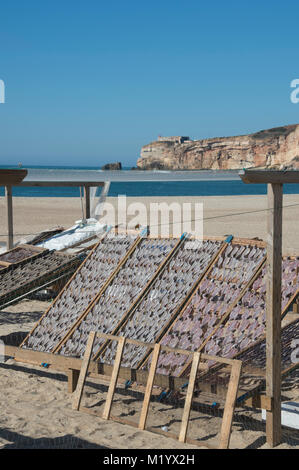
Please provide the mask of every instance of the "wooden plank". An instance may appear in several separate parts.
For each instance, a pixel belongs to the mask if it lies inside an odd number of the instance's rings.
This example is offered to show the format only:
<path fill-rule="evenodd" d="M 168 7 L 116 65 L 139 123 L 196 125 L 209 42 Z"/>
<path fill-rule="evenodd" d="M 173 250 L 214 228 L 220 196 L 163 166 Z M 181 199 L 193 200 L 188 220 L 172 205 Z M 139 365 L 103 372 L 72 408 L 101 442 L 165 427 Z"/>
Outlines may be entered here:
<path fill-rule="evenodd" d="M 28 181 L 22 181 L 19 185 L 19 186 L 26 187 L 49 187 L 47 186 L 56 187 L 92 187 L 90 186 L 96 187 L 100 187 L 104 186 L 105 182 L 95 181 L 90 181 L 72 180 L 58 181 L 52 180 L 34 181 L 30 181 L 26 180 Z"/>
<path fill-rule="evenodd" d="M 6 262 L 4 261 L 0 261 L 0 266 L 7 267 L 11 266 L 13 263 Z"/>
<path fill-rule="evenodd" d="M 273 400 L 273 409 L 270 411 L 266 411 L 266 429 L 267 443 L 273 448 L 281 442 L 281 281 L 282 259 L 282 213 L 283 191 L 282 184 L 268 184 L 268 223 L 267 246 L 266 299 L 266 395 Z"/>
<path fill-rule="evenodd" d="M 179 437 L 179 441 L 184 443 L 186 440 L 187 433 L 192 402 L 198 368 L 200 360 L 200 353 L 197 352 L 193 353 L 193 358 L 189 381 L 185 403 L 180 431 Z"/>
<path fill-rule="evenodd" d="M 85 185 L 84 188 L 85 207 L 85 218 L 88 219 L 90 218 L 90 187 Z"/>
<path fill-rule="evenodd" d="M 152 357 L 152 361 L 148 377 L 142 408 L 138 427 L 139 429 L 144 430 L 146 425 L 146 422 L 148 414 L 149 407 L 153 384 L 154 384 L 154 378 L 156 371 L 157 364 L 160 352 L 160 345 L 161 344 L 157 343 L 154 348 Z"/>
<path fill-rule="evenodd" d="M 67 289 L 74 278 L 78 273 L 84 266 L 87 261 L 92 255 L 97 248 L 103 241 L 106 236 L 109 232 L 108 231 L 103 234 L 103 235 L 96 245 L 79 266 L 78 268 L 73 274 L 60 292 L 43 314 L 38 321 L 30 331 L 26 337 L 20 345 L 21 348 L 32 334 L 39 325 L 43 319 L 48 313 L 53 306 L 59 299 L 65 291 Z"/>
<path fill-rule="evenodd" d="M 102 419 L 108 420 L 110 416 L 111 406 L 112 408 L 112 403 L 119 374 L 122 357 L 124 348 L 126 341 L 125 337 L 119 337 L 115 360 L 110 383 L 107 395 L 104 409 Z"/>
<path fill-rule="evenodd" d="M 0 169 L 0 186 L 4 186 L 11 185 L 9 186 L 15 185 L 19 185 L 23 180 L 26 176 L 28 172 L 26 169 Z"/>
<path fill-rule="evenodd" d="M 248 183 L 261 184 L 259 183 L 270 184 L 299 183 L 299 170 L 285 170 L 281 171 L 275 170 L 263 170 L 245 169 L 241 171 L 240 170 L 239 175 L 244 183 Z"/>
<path fill-rule="evenodd" d="M 167 346 L 163 345 L 160 345 L 160 349 L 168 352 L 172 352 L 180 354 L 193 355 L 194 351 L 177 348 Z M 208 360 L 215 360 L 221 362 L 225 364 L 232 364 L 235 362 L 229 358 L 224 358 L 205 354 L 201 354 L 201 358 Z M 153 349 L 157 343 L 149 343 L 129 338 L 126 338 L 126 342 L 134 345 Z M 116 335 L 109 334 L 97 332 L 97 336 L 107 338 L 111 340 L 115 340 L 117 341 L 120 337 Z M 206 366 L 203 364 L 203 370 L 206 370 Z"/>
<path fill-rule="evenodd" d="M 45 248 L 34 245 L 27 243 L 29 244 L 25 243 L 27 244 L 18 244 L 15 248 L 15 249 L 18 248 L 29 249 L 30 251 L 34 251 L 38 253 L 40 253 L 46 251 L 46 249 Z"/>
<path fill-rule="evenodd" d="M 82 363 L 82 359 L 31 350 L 23 349 L 13 346 L 5 345 L 5 356 L 14 358 L 16 362 L 21 362 L 39 366 L 43 363 L 47 364 L 49 369 L 59 370 L 68 373 L 69 369 L 81 370 Z M 182 387 L 186 384 L 186 378 L 182 377 L 177 377 L 160 374 L 155 374 L 154 381 L 154 385 L 164 390 L 168 389 L 173 390 L 181 391 Z M 133 369 L 126 367 L 121 367 L 119 373 L 119 378 L 146 385 L 148 378 L 149 371 Z M 111 377 L 113 369 L 113 365 L 96 362 L 91 360 L 89 366 L 88 372 L 96 378 L 104 376 Z M 204 376 L 197 379 L 197 385 L 203 393 L 215 394 L 213 391 L 213 384 L 205 383 Z M 217 384 L 217 396 L 220 398 L 225 398 L 227 393 L 227 385 Z M 232 364 L 235 362 L 224 358 L 212 358 L 218 361 L 225 361 L 226 364 Z M 211 357 L 201 354 L 201 359 Z M 199 363 L 199 368 L 202 366 Z"/>
<path fill-rule="evenodd" d="M 72 409 L 77 410 L 79 409 L 82 397 L 83 389 L 88 370 L 95 338 L 96 336 L 95 332 L 91 332 L 88 337 L 87 346 L 84 355 L 81 368 L 77 386 L 73 398 Z"/>
<path fill-rule="evenodd" d="M 248 245 L 260 248 L 266 248 L 266 243 L 264 240 L 253 238 L 244 238 L 234 237 L 232 241 L 233 244 L 244 245 Z"/>
<path fill-rule="evenodd" d="M 227 395 L 223 416 L 220 437 L 219 449 L 225 449 L 229 448 L 233 416 L 234 412 L 238 389 L 241 371 L 242 366 L 242 362 L 238 360 L 232 367 L 229 385 Z"/>
<path fill-rule="evenodd" d="M 7 245 L 8 249 L 12 249 L 13 247 L 13 214 L 12 193 L 12 187 L 11 185 L 7 185 L 6 187 L 5 185 L 5 193 L 7 209 L 7 224 L 8 232 Z"/>
<path fill-rule="evenodd" d="M 19 251 L 17 250 L 22 249 L 35 252 L 28 256 L 18 261 L 13 262 L 1 261 L 0 259 L 0 265 L 2 265 L 6 267 L 11 266 L 16 266 L 25 262 L 26 261 L 35 257 L 37 257 L 48 250 L 43 248 L 37 247 L 33 245 L 17 245 L 17 246 L 3 253 L 1 253 L 1 256 L 6 255 L 15 251 Z"/>
<path fill-rule="evenodd" d="M 265 395 L 253 395 L 253 396 L 249 398 L 244 401 L 244 405 L 257 409 L 264 409 L 270 411 L 272 410 L 272 399 L 268 397 Z"/>
<path fill-rule="evenodd" d="M 98 293 L 90 303 L 83 313 L 79 316 L 70 329 L 67 333 L 54 348 L 52 351 L 54 353 L 58 353 L 62 347 L 66 342 L 72 335 L 82 322 L 96 303 L 97 303 L 111 282 L 118 273 L 124 264 L 131 255 L 141 241 L 143 239 L 139 236 L 138 236 L 126 254 L 120 261 L 115 269 L 108 278 Z"/>

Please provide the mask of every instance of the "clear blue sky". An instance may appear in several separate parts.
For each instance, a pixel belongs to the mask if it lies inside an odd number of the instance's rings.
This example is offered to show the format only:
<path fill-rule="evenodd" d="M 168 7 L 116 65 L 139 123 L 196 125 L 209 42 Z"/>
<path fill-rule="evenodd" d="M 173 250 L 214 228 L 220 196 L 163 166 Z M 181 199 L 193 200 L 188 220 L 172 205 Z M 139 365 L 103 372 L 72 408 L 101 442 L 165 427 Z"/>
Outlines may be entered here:
<path fill-rule="evenodd" d="M 237 135 L 286 124 L 299 123 L 299 106 L 290 102 L 290 81 L 299 77 L 299 53 L 298 28 L 299 6 L 298 1 L 192 1 L 127 1 L 13 0 L 0 3 L 0 77 L 6 84 L 6 104 L 0 104 L 0 164 L 16 164 L 89 165 L 95 166 L 118 160 L 125 165 L 135 165 L 141 146 L 156 139 L 158 135 L 188 135 L 195 139 L 217 136 Z"/>

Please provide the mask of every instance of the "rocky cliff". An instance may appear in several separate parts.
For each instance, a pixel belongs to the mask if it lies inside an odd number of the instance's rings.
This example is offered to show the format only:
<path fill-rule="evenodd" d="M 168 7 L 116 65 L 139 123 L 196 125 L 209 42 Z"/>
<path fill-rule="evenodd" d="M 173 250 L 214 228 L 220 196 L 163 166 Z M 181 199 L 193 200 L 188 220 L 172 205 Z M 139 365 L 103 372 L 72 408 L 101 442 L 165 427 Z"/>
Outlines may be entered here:
<path fill-rule="evenodd" d="M 142 169 L 169 169 L 173 170 L 186 169 L 205 169 L 222 170 L 261 167 L 284 169 L 299 168 L 299 124 L 285 126 L 261 131 L 253 134 L 231 137 L 212 138 L 192 141 L 167 138 L 156 141 L 142 147 L 141 156 L 137 162 L 137 168 Z"/>

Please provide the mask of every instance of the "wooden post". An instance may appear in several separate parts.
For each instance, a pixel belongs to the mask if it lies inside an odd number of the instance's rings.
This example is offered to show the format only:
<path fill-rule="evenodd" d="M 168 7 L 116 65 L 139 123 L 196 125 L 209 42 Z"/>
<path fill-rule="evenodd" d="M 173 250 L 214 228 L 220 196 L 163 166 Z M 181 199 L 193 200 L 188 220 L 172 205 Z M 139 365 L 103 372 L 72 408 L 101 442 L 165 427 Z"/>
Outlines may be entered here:
<path fill-rule="evenodd" d="M 282 253 L 282 211 L 283 185 L 279 183 L 268 184 L 268 223 L 267 246 L 267 266 L 266 283 L 267 287 L 266 298 L 266 394 L 268 398 L 272 400 L 273 406 L 272 411 L 266 411 L 266 431 L 267 443 L 273 448 L 281 442 L 281 275 Z"/>
<path fill-rule="evenodd" d="M 156 370 L 161 346 L 158 342 L 154 347 L 152 358 L 152 361 L 148 377 L 144 398 L 143 404 L 140 417 L 138 428 L 142 430 L 145 429 L 148 412 L 150 401 Z"/>
<path fill-rule="evenodd" d="M 13 248 L 13 215 L 12 194 L 12 187 L 13 186 L 9 185 L 5 187 L 5 192 L 7 208 L 8 231 L 7 248 L 9 250 Z"/>
<path fill-rule="evenodd" d="M 88 186 L 84 186 L 85 205 L 85 217 L 86 219 L 90 218 L 90 187 Z"/>
<path fill-rule="evenodd" d="M 242 361 L 237 361 L 232 365 L 229 384 L 226 399 L 223 415 L 221 430 L 220 435 L 219 449 L 228 449 L 230 441 L 232 425 L 233 418 L 237 396 L 242 366 Z"/>
<path fill-rule="evenodd" d="M 102 417 L 103 419 L 108 420 L 110 416 L 111 406 L 112 408 L 112 403 L 116 387 L 120 369 L 123 352 L 126 340 L 124 337 L 120 337 L 117 350 L 113 369 L 110 382 L 105 405 Z"/>
<path fill-rule="evenodd" d="M 187 395 L 185 401 L 184 411 L 183 413 L 181 427 L 179 437 L 179 441 L 185 443 L 186 441 L 187 433 L 189 422 L 190 413 L 191 409 L 194 390 L 196 378 L 198 367 L 200 360 L 200 352 L 194 352 L 191 370 L 189 378 L 189 382 L 187 391 Z"/>

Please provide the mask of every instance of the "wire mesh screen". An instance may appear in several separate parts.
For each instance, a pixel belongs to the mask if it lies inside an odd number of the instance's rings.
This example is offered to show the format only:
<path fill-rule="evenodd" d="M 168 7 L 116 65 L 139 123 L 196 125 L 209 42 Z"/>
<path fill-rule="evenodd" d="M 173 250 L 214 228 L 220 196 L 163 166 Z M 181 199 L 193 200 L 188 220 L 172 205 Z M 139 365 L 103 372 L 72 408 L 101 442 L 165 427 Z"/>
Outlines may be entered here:
<path fill-rule="evenodd" d="M 67 255 L 50 251 L 43 251 L 35 256 L 23 260 L 9 266 L 1 270 L 0 275 L 0 308 L 19 300 L 28 294 L 41 288 L 60 278 L 67 276 L 76 269 L 81 262 L 79 257 Z"/>
<path fill-rule="evenodd" d="M 136 236 L 132 236 L 124 237 L 109 233 L 98 245 L 88 258 L 85 263 L 81 265 L 79 269 L 67 287 L 55 300 L 49 309 L 33 331 L 27 337 L 22 347 L 47 352 L 52 351 L 59 342 L 67 333 L 77 319 L 85 310 L 115 269 L 127 251 L 135 241 Z"/>
<path fill-rule="evenodd" d="M 174 239 L 169 240 L 165 239 L 148 239 L 144 238 L 136 248 L 113 279 L 99 300 L 92 307 L 73 334 L 62 347 L 61 354 L 66 355 L 78 355 L 82 356 L 84 352 L 88 335 L 92 331 L 111 333 L 116 328 L 123 317 L 130 308 L 135 299 L 142 293 L 160 265 L 175 246 L 178 241 Z M 103 341 L 99 338 L 94 345 L 94 353 L 97 353 Z"/>

